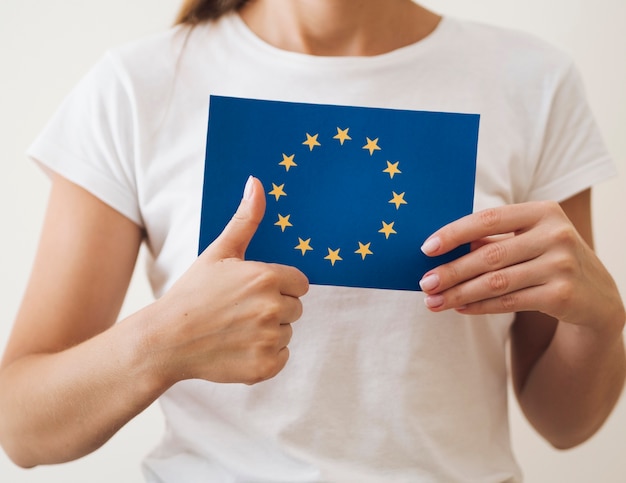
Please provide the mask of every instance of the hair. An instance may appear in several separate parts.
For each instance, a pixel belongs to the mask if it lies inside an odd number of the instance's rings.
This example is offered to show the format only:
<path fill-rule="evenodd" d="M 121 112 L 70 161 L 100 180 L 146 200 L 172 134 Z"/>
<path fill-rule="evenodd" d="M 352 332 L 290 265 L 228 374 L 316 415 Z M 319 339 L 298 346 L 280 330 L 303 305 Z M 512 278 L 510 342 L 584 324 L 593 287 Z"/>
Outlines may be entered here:
<path fill-rule="evenodd" d="M 181 24 L 194 25 L 207 20 L 216 19 L 225 14 L 241 7 L 247 0 L 184 0 L 175 20 L 176 25 Z"/>

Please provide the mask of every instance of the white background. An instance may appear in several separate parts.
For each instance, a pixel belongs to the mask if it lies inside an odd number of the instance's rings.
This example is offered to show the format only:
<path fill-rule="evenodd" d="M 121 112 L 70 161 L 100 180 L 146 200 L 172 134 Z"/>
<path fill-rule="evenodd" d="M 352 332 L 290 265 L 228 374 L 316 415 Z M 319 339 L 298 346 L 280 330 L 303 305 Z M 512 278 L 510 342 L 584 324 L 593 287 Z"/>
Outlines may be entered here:
<path fill-rule="evenodd" d="M 178 0 L 109 0 L 105 2 L 90 2 L 83 0 L 59 0 L 27 2 L 20 0 L 1 0 L 0 5 L 0 219 L 2 224 L 0 259 L 0 347 L 4 346 L 25 285 L 36 246 L 48 190 L 47 180 L 24 156 L 24 151 L 68 91 L 107 48 L 163 29 L 170 25 L 178 6 Z M 439 12 L 512 27 L 531 32 L 555 44 L 573 56 L 583 75 L 591 104 L 610 151 L 617 161 L 621 176 L 599 186 L 594 193 L 594 212 L 597 251 L 617 279 L 622 296 L 626 295 L 626 41 L 626 2 L 622 0 L 477 0 L 427 0 L 424 4 Z M 511 409 L 514 447 L 529 483 L 557 482 L 580 483 L 622 483 L 626 481 L 626 402 L 624 397 L 607 425 L 586 444 L 566 452 L 558 452 L 550 448 L 526 425 L 514 403 Z M 121 431 L 99 451 L 78 461 L 58 466 L 23 470 L 16 468 L 0 451 L 0 483 L 136 482 L 141 481 L 138 461 L 160 437 L 163 426 L 157 406 L 153 405 Z M 127 313 L 150 301 L 150 294 L 142 274 L 138 269 L 123 311 Z"/>

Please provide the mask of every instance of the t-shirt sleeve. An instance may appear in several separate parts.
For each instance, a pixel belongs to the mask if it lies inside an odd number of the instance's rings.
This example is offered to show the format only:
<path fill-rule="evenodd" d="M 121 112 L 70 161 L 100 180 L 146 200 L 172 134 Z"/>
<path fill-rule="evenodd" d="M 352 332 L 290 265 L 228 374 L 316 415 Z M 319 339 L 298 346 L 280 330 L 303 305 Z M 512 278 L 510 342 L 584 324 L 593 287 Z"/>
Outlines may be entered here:
<path fill-rule="evenodd" d="M 608 153 L 586 98 L 581 77 L 575 67 L 570 62 L 569 67 L 558 83 L 551 102 L 548 106 L 547 120 L 540 144 L 540 150 L 534 172 L 530 191 L 527 195 L 528 201 L 547 200 L 562 201 L 616 174 L 616 168 Z"/>
<path fill-rule="evenodd" d="M 94 66 L 65 99 L 46 126 L 27 151 L 27 155 L 38 163 L 47 173 L 55 172 L 85 189 L 137 224 L 143 226 L 138 200 L 134 157 L 135 149 L 135 115 L 130 93 L 120 78 L 114 59 L 108 53 Z"/>

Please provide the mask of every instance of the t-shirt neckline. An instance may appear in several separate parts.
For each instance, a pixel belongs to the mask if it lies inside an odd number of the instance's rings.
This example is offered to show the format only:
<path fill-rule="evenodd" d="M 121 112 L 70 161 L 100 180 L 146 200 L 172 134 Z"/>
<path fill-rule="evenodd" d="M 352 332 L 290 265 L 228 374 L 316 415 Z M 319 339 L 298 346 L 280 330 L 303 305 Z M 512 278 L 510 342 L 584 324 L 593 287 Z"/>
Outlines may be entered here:
<path fill-rule="evenodd" d="M 445 36 L 452 22 L 449 17 L 443 16 L 438 24 L 430 34 L 416 42 L 393 50 L 388 52 L 371 56 L 319 56 L 284 50 L 269 44 L 254 33 L 243 20 L 237 12 L 233 12 L 222 19 L 229 27 L 243 47 L 254 50 L 260 55 L 268 56 L 276 60 L 281 60 L 290 64 L 299 63 L 320 67 L 361 66 L 379 66 L 402 61 L 429 50 Z"/>

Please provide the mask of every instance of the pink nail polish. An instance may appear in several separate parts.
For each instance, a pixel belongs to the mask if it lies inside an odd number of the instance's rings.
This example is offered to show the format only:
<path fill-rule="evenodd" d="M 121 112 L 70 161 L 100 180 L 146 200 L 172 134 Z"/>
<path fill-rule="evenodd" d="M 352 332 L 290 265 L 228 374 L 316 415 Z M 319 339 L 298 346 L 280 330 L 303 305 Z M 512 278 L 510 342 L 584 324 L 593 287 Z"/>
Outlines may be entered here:
<path fill-rule="evenodd" d="M 435 273 L 428 275 L 422 279 L 419 283 L 420 287 L 425 291 L 432 290 L 436 288 L 439 284 L 440 280 L 439 276 Z"/>
<path fill-rule="evenodd" d="M 425 241 L 421 248 L 422 252 L 427 255 L 433 253 L 438 249 L 439 249 L 441 245 L 441 241 L 439 237 L 435 236 L 430 238 Z"/>
<path fill-rule="evenodd" d="M 245 185 L 243 196 L 244 201 L 245 200 L 249 200 L 252 196 L 253 188 L 253 177 L 249 176 Z"/>
<path fill-rule="evenodd" d="M 432 308 L 437 308 L 443 305 L 444 301 L 444 299 L 442 295 L 428 295 L 424 300 L 425 303 L 427 307 Z"/>

